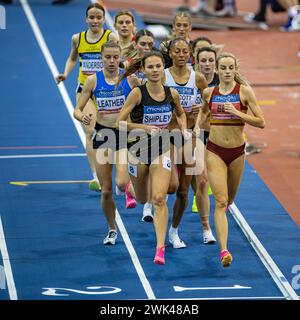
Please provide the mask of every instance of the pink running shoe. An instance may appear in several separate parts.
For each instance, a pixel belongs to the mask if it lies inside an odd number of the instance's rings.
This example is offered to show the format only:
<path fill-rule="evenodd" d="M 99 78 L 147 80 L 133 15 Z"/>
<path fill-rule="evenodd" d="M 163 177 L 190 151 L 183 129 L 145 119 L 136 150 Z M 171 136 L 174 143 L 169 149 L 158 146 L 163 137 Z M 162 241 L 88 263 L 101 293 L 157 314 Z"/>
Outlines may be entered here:
<path fill-rule="evenodd" d="M 228 250 L 225 250 L 221 251 L 221 262 L 224 268 L 225 267 L 229 267 L 231 265 L 233 258 L 232 256 Z"/>
<path fill-rule="evenodd" d="M 126 186 L 125 193 L 126 205 L 126 209 L 135 208 L 137 206 L 137 202 L 136 201 L 133 197 L 131 193 L 129 191 L 129 187 L 130 187 L 132 183 L 130 179 Z"/>
<path fill-rule="evenodd" d="M 156 254 L 154 258 L 154 263 L 160 265 L 165 265 L 165 256 L 164 258 L 165 252 L 165 246 L 161 246 L 163 247 L 158 247 L 156 251 Z"/>

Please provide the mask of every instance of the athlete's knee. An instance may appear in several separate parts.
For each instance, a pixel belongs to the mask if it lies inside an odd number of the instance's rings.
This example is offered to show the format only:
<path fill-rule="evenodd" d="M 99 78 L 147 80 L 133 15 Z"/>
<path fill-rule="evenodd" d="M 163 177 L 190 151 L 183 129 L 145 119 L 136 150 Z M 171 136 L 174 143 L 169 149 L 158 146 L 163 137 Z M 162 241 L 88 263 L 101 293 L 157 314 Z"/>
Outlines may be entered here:
<path fill-rule="evenodd" d="M 102 201 L 106 201 L 111 199 L 113 195 L 113 193 L 111 189 L 103 190 L 103 186 L 102 185 L 101 195 Z"/>
<path fill-rule="evenodd" d="M 181 188 L 179 188 L 176 193 L 176 197 L 181 200 L 183 201 L 187 201 L 188 197 L 188 190 L 185 190 Z"/>
<path fill-rule="evenodd" d="M 85 135 L 87 140 L 92 140 L 94 132 L 94 128 L 90 127 L 84 127 Z"/>
<path fill-rule="evenodd" d="M 215 202 L 217 207 L 222 208 L 226 208 L 228 204 L 228 198 L 225 196 L 215 196 Z"/>
<path fill-rule="evenodd" d="M 196 195 L 199 196 L 207 195 L 208 191 L 208 187 L 207 183 L 201 183 L 198 187 L 196 191 Z"/>
<path fill-rule="evenodd" d="M 163 207 L 166 203 L 166 195 L 164 195 L 161 193 L 156 193 L 158 194 L 154 194 L 153 197 L 152 201 L 154 206 L 159 207 Z"/>

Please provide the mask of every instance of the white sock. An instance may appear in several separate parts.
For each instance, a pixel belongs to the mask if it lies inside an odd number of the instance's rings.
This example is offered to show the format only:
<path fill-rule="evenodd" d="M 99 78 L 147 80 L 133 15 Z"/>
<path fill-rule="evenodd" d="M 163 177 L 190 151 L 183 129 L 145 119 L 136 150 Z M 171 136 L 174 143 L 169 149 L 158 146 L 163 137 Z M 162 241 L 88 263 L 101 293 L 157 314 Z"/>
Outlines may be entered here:
<path fill-rule="evenodd" d="M 288 11 L 288 16 L 292 18 L 296 15 L 298 14 L 296 13 L 298 13 L 296 8 L 294 7 L 296 6 L 293 6 L 289 8 Z"/>
<path fill-rule="evenodd" d="M 169 231 L 170 234 L 178 234 L 178 226 L 177 228 L 173 228 L 171 224 Z"/>
<path fill-rule="evenodd" d="M 147 202 L 144 204 L 144 208 L 151 208 L 152 210 L 152 203 L 151 202 Z"/>

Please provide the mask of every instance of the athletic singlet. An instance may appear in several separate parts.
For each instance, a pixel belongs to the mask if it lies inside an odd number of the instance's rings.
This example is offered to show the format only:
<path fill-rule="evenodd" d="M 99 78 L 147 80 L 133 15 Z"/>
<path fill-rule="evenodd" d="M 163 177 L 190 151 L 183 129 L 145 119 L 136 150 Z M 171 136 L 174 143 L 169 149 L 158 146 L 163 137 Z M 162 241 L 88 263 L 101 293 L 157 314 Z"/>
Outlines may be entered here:
<path fill-rule="evenodd" d="M 164 85 L 165 97 L 164 101 L 159 102 L 153 99 L 152 99 L 146 87 L 146 83 L 145 85 L 138 86 L 141 92 L 142 98 L 140 104 L 133 109 L 130 114 L 130 118 L 133 123 L 141 123 L 147 125 L 151 125 L 156 126 L 162 128 L 167 128 L 172 118 L 174 107 L 174 103 L 170 88 Z"/>
<path fill-rule="evenodd" d="M 103 34 L 97 42 L 93 43 L 88 42 L 86 38 L 87 31 L 81 32 L 79 36 L 79 42 L 77 50 L 78 50 L 80 63 L 79 73 L 78 80 L 79 83 L 83 84 L 88 76 L 102 70 L 103 65 L 101 57 L 102 45 L 108 41 L 109 34 L 111 33 L 111 30 L 104 30 Z"/>
<path fill-rule="evenodd" d="M 118 86 L 109 84 L 106 82 L 103 71 L 101 71 L 96 73 L 97 79 L 97 85 L 93 93 L 95 100 L 98 113 L 102 114 L 106 114 L 119 113 L 123 106 L 127 97 L 131 91 L 131 88 L 128 82 L 127 78 L 123 79 L 121 83 Z M 119 73 L 120 75 L 124 72 L 119 68 Z"/>
<path fill-rule="evenodd" d="M 224 106 L 222 105 L 226 102 L 229 102 L 233 104 L 236 109 L 246 114 L 248 108 L 241 103 L 240 98 L 240 84 L 237 83 L 233 89 L 229 94 L 224 95 L 219 92 L 219 86 L 215 86 L 212 93 L 209 103 L 210 113 L 210 125 L 237 126 L 244 126 L 244 121 L 238 117 L 229 113 L 224 111 Z"/>
<path fill-rule="evenodd" d="M 165 85 L 169 87 L 173 88 L 177 90 L 180 96 L 180 101 L 181 105 L 186 113 L 190 113 L 192 111 L 192 107 L 195 103 L 197 95 L 197 91 L 198 89 L 196 85 L 195 74 L 194 70 L 190 69 L 190 76 L 188 82 L 184 85 L 176 83 L 169 69 L 165 69 L 165 73 L 166 79 Z"/>
<path fill-rule="evenodd" d="M 212 87 L 218 85 L 219 83 L 219 78 L 217 73 L 214 73 L 214 75 L 213 79 L 208 85 L 208 87 Z M 195 104 L 200 106 L 201 108 L 203 103 L 202 99 L 201 94 L 199 89 L 197 92 L 197 96 Z"/>

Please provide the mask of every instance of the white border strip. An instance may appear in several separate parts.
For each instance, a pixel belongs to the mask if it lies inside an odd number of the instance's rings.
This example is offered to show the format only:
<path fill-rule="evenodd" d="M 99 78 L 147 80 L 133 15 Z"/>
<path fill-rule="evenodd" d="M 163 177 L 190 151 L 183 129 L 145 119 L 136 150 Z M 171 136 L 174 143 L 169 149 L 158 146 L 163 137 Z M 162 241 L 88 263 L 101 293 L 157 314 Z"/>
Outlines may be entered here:
<path fill-rule="evenodd" d="M 142 284 L 147 295 L 148 299 L 156 299 L 156 298 L 148 280 L 147 279 L 136 253 L 130 240 L 128 234 L 117 209 L 116 210 L 116 222 L 132 260 L 135 268 Z M 28 0 L 20 0 L 21 4 L 35 36 L 53 76 L 53 79 L 59 73 L 41 32 L 34 16 L 27 1 Z M 85 136 L 84 132 L 82 128 L 79 124 L 73 117 L 73 113 L 74 109 L 68 94 L 63 83 L 61 83 L 58 87 L 67 108 L 71 119 L 80 137 L 82 143 L 85 147 Z"/>
<path fill-rule="evenodd" d="M 76 154 L 44 154 L 26 155 L 10 155 L 0 156 L 0 159 L 7 159 L 32 158 L 41 158 L 58 157 L 85 157 L 86 155 L 86 153 L 78 153 Z"/>
<path fill-rule="evenodd" d="M 229 208 L 230 213 L 231 213 L 238 225 L 241 229 L 245 235 L 247 239 L 252 246 L 262 262 L 272 277 L 274 281 L 286 299 L 291 300 L 299 300 L 298 294 L 294 290 L 288 281 L 278 267 L 266 250 L 253 231 L 235 204 L 234 202 Z"/>
<path fill-rule="evenodd" d="M 2 256 L 6 278 L 6 281 L 9 294 L 11 300 L 18 300 L 17 293 L 14 280 L 11 266 L 7 248 L 5 240 L 5 237 L 2 223 L 1 214 L 0 216 L 0 249 Z"/>

